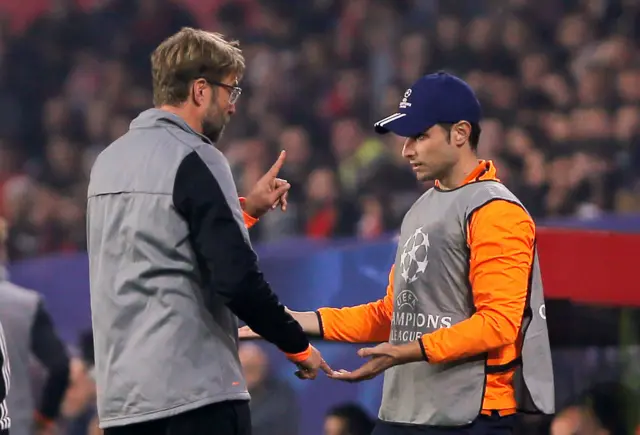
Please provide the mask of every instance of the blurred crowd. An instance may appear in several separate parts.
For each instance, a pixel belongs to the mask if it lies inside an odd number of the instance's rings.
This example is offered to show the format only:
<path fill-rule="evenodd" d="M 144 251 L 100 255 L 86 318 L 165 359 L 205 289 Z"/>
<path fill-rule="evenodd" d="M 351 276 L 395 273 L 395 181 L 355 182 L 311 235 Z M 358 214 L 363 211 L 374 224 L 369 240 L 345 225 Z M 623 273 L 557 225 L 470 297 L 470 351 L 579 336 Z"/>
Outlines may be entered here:
<path fill-rule="evenodd" d="M 158 42 L 183 26 L 205 26 L 241 41 L 248 65 L 236 114 L 219 145 L 231 162 L 240 193 L 246 193 L 282 148 L 289 152 L 283 176 L 293 184 L 287 213 L 269 213 L 257 226 L 251 237 L 266 242 L 299 235 L 320 238 L 348 236 L 372 238 L 397 228 L 404 213 L 426 186 L 419 184 L 401 157 L 402 139 L 372 134 L 372 122 L 395 112 L 405 90 L 422 74 L 444 69 L 465 78 L 477 90 L 485 111 L 479 157 L 495 159 L 501 179 L 517 193 L 535 218 L 570 216 L 592 217 L 601 213 L 640 210 L 640 3 L 636 0 L 312 0 L 301 2 L 282 0 L 210 0 L 206 16 L 193 14 L 179 3 L 166 0 L 102 0 L 90 8 L 77 7 L 74 0 L 54 0 L 50 11 L 36 19 L 22 33 L 11 33 L 8 16 L 0 30 L 0 213 L 11 221 L 10 256 L 14 260 L 56 252 L 82 250 L 85 244 L 84 207 L 88 172 L 97 153 L 126 130 L 133 117 L 151 105 L 149 54 Z"/>

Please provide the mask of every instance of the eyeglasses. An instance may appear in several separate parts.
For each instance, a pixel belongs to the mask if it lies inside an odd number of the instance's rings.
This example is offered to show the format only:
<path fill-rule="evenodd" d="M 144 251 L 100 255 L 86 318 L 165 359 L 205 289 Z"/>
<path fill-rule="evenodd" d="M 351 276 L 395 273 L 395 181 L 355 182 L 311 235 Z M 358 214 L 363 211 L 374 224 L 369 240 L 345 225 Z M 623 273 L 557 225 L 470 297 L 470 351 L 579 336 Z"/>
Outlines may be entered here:
<path fill-rule="evenodd" d="M 242 88 L 235 86 L 229 85 L 218 81 L 210 80 L 205 78 L 210 84 L 219 86 L 224 88 L 229 91 L 229 104 L 235 104 L 240 96 L 242 92 Z"/>

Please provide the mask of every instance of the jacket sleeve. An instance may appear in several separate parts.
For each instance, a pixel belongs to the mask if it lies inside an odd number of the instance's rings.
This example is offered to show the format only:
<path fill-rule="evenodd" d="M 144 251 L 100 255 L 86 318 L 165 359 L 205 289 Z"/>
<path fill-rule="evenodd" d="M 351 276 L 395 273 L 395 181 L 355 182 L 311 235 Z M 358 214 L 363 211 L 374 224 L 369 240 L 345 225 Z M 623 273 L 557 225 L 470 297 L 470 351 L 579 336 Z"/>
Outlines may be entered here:
<path fill-rule="evenodd" d="M 469 220 L 467 236 L 471 254 L 469 275 L 476 312 L 469 318 L 449 328 L 443 328 L 423 336 L 421 342 L 429 362 L 437 363 L 452 361 L 486 352 L 507 345 L 516 343 L 518 337 L 526 303 L 533 257 L 535 237 L 535 227 L 533 221 L 522 207 L 506 201 L 493 201 L 476 211 Z"/>
<path fill-rule="evenodd" d="M 173 198 L 175 207 L 188 223 L 190 232 L 190 242 L 196 254 L 198 265 L 203 272 L 204 285 L 222 297 L 231 311 L 265 339 L 273 343 L 287 354 L 298 354 L 309 350 L 309 342 L 301 327 L 285 309 L 269 286 L 257 264 L 257 257 L 241 228 L 247 222 L 239 222 L 235 217 L 223 191 L 215 176 L 196 152 L 191 152 L 181 163 L 176 176 Z"/>
<path fill-rule="evenodd" d="M 70 361 L 65 346 L 56 331 L 52 319 L 41 300 L 38 306 L 31 330 L 31 350 L 40 363 L 47 369 L 48 375 L 43 391 L 40 406 L 37 412 L 38 418 L 45 421 L 54 421 L 57 417 L 69 383 Z"/>
<path fill-rule="evenodd" d="M 393 286 L 394 276 L 394 267 L 392 267 L 389 276 L 389 281 L 384 298 L 370 303 L 352 307 L 338 308 L 321 308 L 317 311 L 322 335 L 325 340 L 355 343 L 374 342 L 383 342 L 389 340 L 393 310 L 393 304 L 394 290 Z"/>

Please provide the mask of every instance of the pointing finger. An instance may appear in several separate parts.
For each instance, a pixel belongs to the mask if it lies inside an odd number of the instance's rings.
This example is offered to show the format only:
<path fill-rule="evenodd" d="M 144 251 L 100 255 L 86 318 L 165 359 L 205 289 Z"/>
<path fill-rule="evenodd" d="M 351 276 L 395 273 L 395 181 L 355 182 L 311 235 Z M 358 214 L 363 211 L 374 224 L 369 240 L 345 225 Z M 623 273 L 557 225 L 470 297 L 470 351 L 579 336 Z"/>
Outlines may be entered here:
<path fill-rule="evenodd" d="M 322 360 L 320 367 L 321 370 L 328 375 L 330 375 L 334 372 L 333 371 L 330 366 L 325 362 L 327 361 Z"/>
<path fill-rule="evenodd" d="M 282 150 L 278 158 L 271 168 L 269 170 L 267 173 L 268 174 L 272 177 L 276 177 L 281 169 L 284 163 L 286 156 L 286 151 Z"/>

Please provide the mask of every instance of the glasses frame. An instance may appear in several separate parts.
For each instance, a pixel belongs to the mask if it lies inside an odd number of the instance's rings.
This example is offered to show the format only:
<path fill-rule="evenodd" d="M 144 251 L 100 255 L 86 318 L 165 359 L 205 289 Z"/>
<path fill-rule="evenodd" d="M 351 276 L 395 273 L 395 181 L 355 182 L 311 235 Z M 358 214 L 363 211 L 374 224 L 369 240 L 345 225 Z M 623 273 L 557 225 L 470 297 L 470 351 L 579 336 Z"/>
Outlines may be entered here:
<path fill-rule="evenodd" d="M 229 92 L 229 104 L 235 104 L 239 98 L 242 93 L 242 88 L 238 86 L 229 85 L 218 81 L 209 79 L 205 77 L 201 77 L 205 80 L 210 84 L 218 86 L 227 89 Z"/>

